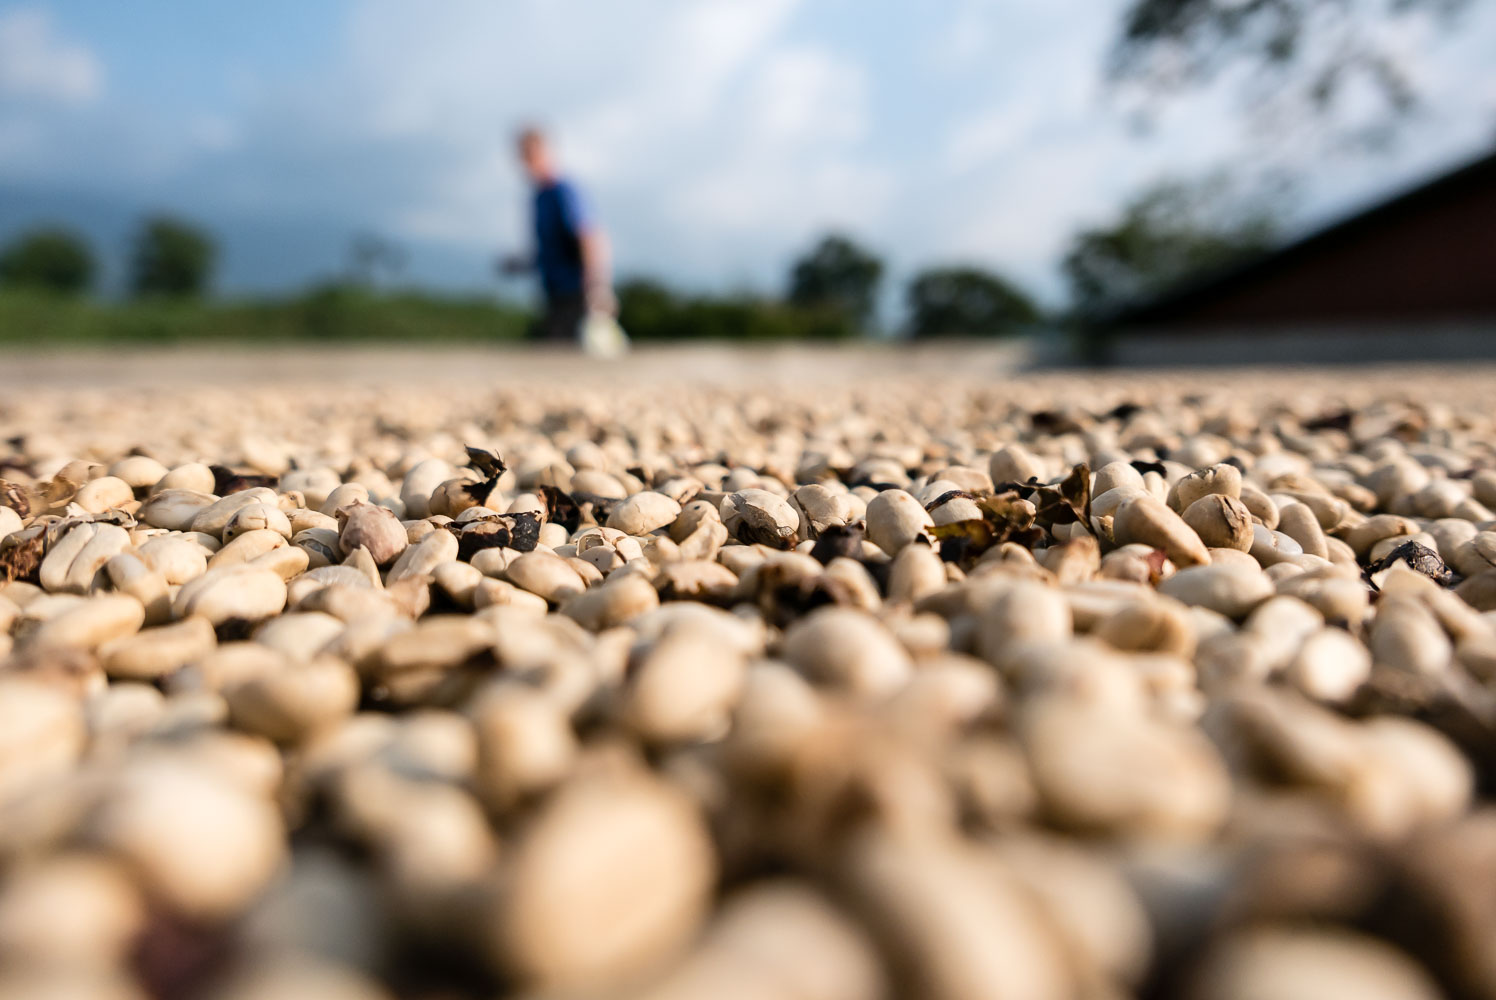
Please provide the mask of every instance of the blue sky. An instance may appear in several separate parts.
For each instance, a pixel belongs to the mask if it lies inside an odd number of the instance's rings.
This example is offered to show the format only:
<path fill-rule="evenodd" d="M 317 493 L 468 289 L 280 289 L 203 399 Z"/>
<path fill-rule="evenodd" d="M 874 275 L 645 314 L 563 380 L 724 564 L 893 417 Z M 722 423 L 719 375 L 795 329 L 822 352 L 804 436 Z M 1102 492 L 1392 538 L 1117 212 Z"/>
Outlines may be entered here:
<path fill-rule="evenodd" d="M 1269 145 L 1241 120 L 1233 91 L 1223 86 L 1172 102 L 1145 135 L 1103 93 L 1100 68 L 1124 0 L 532 0 L 321 0 L 261 0 L 255 4 L 0 2 L 0 235 L 51 216 L 85 227 L 114 259 L 140 212 L 166 207 L 203 220 L 221 236 L 225 291 L 286 289 L 340 270 L 353 232 L 377 231 L 409 248 L 413 279 L 454 288 L 497 289 L 488 261 L 523 244 L 523 187 L 509 149 L 514 123 L 535 118 L 555 126 L 563 154 L 614 236 L 620 272 L 656 274 L 697 288 L 778 287 L 790 257 L 829 226 L 850 230 L 888 257 L 895 282 L 928 262 L 975 262 L 1008 272 L 1054 303 L 1064 292 L 1055 264 L 1076 227 L 1104 220 L 1128 193 L 1155 179 L 1266 159 L 1303 176 L 1295 220 L 1309 226 L 1486 148 L 1496 134 L 1496 4 L 1475 0 L 1457 32 L 1403 28 L 1395 41 L 1428 102 L 1387 156 L 1340 152 L 1313 138 Z"/>

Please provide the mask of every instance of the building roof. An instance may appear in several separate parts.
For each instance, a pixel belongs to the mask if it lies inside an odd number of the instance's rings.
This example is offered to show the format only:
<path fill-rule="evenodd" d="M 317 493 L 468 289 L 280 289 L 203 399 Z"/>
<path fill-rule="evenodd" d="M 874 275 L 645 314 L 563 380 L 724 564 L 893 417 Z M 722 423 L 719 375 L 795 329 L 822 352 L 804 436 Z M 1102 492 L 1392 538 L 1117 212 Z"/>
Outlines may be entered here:
<path fill-rule="evenodd" d="M 1226 269 L 1190 279 L 1147 300 L 1124 306 L 1097 324 L 1107 328 L 1235 325 L 1447 318 L 1496 317 L 1496 156 L 1494 152 L 1272 251 Z"/>

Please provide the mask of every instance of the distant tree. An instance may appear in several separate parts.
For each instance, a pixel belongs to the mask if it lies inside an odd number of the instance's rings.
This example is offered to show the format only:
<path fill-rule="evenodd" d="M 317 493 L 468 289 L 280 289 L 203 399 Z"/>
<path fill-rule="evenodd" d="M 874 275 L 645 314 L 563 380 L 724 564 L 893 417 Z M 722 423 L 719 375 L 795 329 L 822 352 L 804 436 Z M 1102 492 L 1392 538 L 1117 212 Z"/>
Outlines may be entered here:
<path fill-rule="evenodd" d="M 862 331 L 839 308 L 795 305 L 747 292 L 724 295 L 684 295 L 655 280 L 638 278 L 618 283 L 619 324 L 636 340 L 702 340 L 713 341 L 827 340 L 854 337 Z"/>
<path fill-rule="evenodd" d="M 684 335 L 680 328 L 682 304 L 676 295 L 663 283 L 647 278 L 635 278 L 619 282 L 616 288 L 619 323 L 630 336 L 639 339 L 673 339 Z"/>
<path fill-rule="evenodd" d="M 42 228 L 22 235 L 0 251 L 0 283 L 6 286 L 42 289 L 63 294 L 76 294 L 86 290 L 92 282 L 96 267 L 92 252 L 82 238 L 64 229 Z"/>
<path fill-rule="evenodd" d="M 790 273 L 787 301 L 792 305 L 806 308 L 835 310 L 860 329 L 865 328 L 872 317 L 884 266 L 879 258 L 844 235 L 832 234 L 826 236 L 810 251 L 795 262 Z"/>
<path fill-rule="evenodd" d="M 945 267 L 926 270 L 915 276 L 906 289 L 906 301 L 909 312 L 908 326 L 910 335 L 915 338 L 951 335 L 1008 335 L 1039 319 L 1039 310 L 1027 294 L 1002 277 L 974 267 Z"/>
<path fill-rule="evenodd" d="M 1404 40 L 1428 25 L 1448 29 L 1471 0 L 1129 0 L 1110 57 L 1109 76 L 1114 84 L 1134 88 L 1148 105 L 1230 75 L 1250 106 L 1281 136 L 1292 121 L 1312 123 L 1323 133 L 1323 118 L 1340 110 L 1361 118 L 1347 124 L 1352 138 L 1386 140 L 1417 103 L 1418 89 L 1409 64 Z"/>
<path fill-rule="evenodd" d="M 1196 181 L 1167 180 L 1150 187 L 1125 205 L 1119 218 L 1110 225 L 1081 231 L 1074 237 L 1062 264 L 1076 311 L 1082 315 L 1094 315 L 1156 293 L 1190 275 L 1217 269 L 1270 248 L 1279 227 L 1280 210 L 1270 194 L 1238 192 L 1223 174 Z"/>
<path fill-rule="evenodd" d="M 216 256 L 215 244 L 207 234 L 189 223 L 166 216 L 159 216 L 146 220 L 134 245 L 131 266 L 131 289 L 138 296 L 159 295 L 177 297 L 201 295 L 208 288 Z"/>

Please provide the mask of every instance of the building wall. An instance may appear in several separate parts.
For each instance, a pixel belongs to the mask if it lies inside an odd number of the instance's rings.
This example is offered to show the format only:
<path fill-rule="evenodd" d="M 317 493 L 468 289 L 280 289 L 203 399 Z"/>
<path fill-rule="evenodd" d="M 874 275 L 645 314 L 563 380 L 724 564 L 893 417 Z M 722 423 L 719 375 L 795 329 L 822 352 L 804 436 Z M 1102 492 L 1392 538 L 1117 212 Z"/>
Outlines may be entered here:
<path fill-rule="evenodd" d="M 1496 361 L 1496 322 L 1448 322 L 1428 320 L 1397 325 L 1347 324 L 1274 324 L 1253 326 L 1174 326 L 1152 330 L 1141 328 L 1108 340 L 1093 362 L 1110 365 L 1157 368 L 1233 366 L 1344 365 L 1464 361 L 1489 366 Z M 1071 356 L 1044 355 L 1036 363 L 1060 364 L 1082 360 Z"/>
<path fill-rule="evenodd" d="M 1178 325 L 1194 329 L 1224 325 L 1276 324 L 1321 325 L 1341 323 L 1496 318 L 1496 157 L 1276 254 L 1226 280 L 1129 315 L 1127 326 L 1153 330 Z"/>

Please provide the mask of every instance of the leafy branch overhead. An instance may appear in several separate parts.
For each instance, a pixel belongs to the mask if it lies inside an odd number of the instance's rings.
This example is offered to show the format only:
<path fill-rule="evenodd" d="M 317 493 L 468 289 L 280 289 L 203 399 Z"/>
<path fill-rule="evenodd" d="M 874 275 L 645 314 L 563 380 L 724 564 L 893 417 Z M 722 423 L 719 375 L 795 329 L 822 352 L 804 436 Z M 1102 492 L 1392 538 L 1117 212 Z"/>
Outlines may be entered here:
<path fill-rule="evenodd" d="M 1358 106 L 1374 108 L 1363 132 L 1371 139 L 1384 134 L 1418 104 L 1418 85 L 1399 40 L 1429 24 L 1448 29 L 1471 0 L 1133 0 L 1125 11 L 1108 65 L 1112 82 L 1136 88 L 1149 104 L 1234 74 L 1249 104 L 1256 111 L 1286 110 L 1296 117 L 1304 107 L 1322 117 Z"/>
<path fill-rule="evenodd" d="M 1262 185 L 1246 187 L 1219 173 L 1195 180 L 1164 180 L 1150 186 L 1125 204 L 1114 222 L 1081 230 L 1073 238 L 1062 264 L 1075 308 L 1083 316 L 1096 317 L 1118 307 L 1146 299 L 1192 277 L 1224 268 L 1267 250 L 1279 234 L 1289 184 L 1278 177 Z"/>

